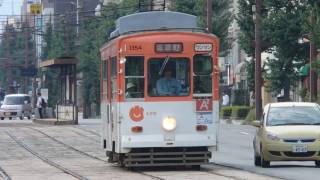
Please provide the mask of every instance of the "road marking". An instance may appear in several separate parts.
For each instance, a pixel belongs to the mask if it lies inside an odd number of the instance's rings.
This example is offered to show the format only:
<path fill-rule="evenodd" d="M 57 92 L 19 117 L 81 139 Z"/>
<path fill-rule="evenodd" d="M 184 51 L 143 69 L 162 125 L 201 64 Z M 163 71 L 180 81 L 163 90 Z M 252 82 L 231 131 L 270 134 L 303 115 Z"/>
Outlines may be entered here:
<path fill-rule="evenodd" d="M 241 130 L 240 134 L 245 135 L 249 135 L 249 133 L 242 131 Z"/>

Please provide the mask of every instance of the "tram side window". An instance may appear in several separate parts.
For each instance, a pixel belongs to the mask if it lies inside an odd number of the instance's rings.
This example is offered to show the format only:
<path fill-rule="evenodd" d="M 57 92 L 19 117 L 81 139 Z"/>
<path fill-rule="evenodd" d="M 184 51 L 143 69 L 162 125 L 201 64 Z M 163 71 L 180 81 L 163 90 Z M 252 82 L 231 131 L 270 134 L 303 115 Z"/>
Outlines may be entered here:
<path fill-rule="evenodd" d="M 134 98 L 144 98 L 144 57 L 130 56 L 131 57 L 126 57 L 125 66 L 125 79 L 126 87 L 125 94 L 127 99 Z"/>
<path fill-rule="evenodd" d="M 108 98 L 108 70 L 107 61 L 103 61 L 102 64 L 102 71 L 103 87 L 103 95 L 107 96 Z"/>
<path fill-rule="evenodd" d="M 162 96 L 169 97 L 188 96 L 190 92 L 190 72 L 189 59 L 185 58 L 177 58 L 167 57 L 165 58 L 158 58 L 150 59 L 148 66 L 148 92 L 149 96 L 156 97 Z"/>
<path fill-rule="evenodd" d="M 117 64 L 117 57 L 111 57 L 110 70 L 110 89 L 111 99 L 113 99 L 117 96 L 116 91 L 117 93 L 117 82 L 116 84 L 117 76 L 117 71 L 118 73 Z"/>
<path fill-rule="evenodd" d="M 194 94 L 211 94 L 212 92 L 212 57 L 209 55 L 201 55 L 199 54 L 194 56 L 194 77 L 193 75 L 194 81 Z"/>

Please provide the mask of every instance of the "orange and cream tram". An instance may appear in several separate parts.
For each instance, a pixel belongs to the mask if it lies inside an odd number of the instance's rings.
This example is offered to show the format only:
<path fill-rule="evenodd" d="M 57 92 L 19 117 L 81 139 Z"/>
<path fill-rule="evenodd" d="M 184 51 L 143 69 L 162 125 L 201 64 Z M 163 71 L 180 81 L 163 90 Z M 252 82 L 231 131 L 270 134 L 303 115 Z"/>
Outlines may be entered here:
<path fill-rule="evenodd" d="M 117 29 L 110 35 L 111 40 L 101 48 L 102 61 L 101 66 L 101 95 L 102 99 L 101 110 L 103 124 L 102 143 L 110 162 L 117 162 L 126 167 L 146 166 L 201 165 L 209 162 L 213 153 L 217 148 L 217 135 L 219 118 L 218 49 L 219 41 L 217 37 L 200 30 L 197 26 L 196 17 L 191 15 L 174 12 L 143 12 L 119 18 L 117 22 Z"/>

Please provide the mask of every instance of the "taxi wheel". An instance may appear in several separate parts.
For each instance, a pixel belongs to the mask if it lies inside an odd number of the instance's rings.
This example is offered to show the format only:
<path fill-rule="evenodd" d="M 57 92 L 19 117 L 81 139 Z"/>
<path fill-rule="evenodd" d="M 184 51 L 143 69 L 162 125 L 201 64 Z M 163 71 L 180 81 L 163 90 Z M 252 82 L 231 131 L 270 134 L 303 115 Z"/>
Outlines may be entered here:
<path fill-rule="evenodd" d="M 315 163 L 316 167 L 320 167 L 320 161 L 315 161 Z"/>
<path fill-rule="evenodd" d="M 19 117 L 20 120 L 24 120 L 23 119 L 22 115 L 21 117 Z"/>
<path fill-rule="evenodd" d="M 263 151 L 260 152 L 261 158 L 261 166 L 262 168 L 266 168 L 270 167 L 270 161 L 266 161 L 264 158 L 264 156 L 262 152 Z M 261 149 L 262 151 L 262 148 Z"/>
<path fill-rule="evenodd" d="M 4 117 L 1 117 L 0 119 L 3 120 L 4 120 Z"/>
<path fill-rule="evenodd" d="M 254 162 L 255 166 L 261 166 L 261 157 L 256 155 L 254 157 Z"/>

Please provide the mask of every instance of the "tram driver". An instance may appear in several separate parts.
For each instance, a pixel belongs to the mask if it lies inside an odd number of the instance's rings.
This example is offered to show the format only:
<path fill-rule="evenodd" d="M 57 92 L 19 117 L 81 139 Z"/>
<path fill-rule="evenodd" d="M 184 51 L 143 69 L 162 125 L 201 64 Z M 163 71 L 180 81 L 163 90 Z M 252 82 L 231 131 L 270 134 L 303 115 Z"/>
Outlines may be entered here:
<path fill-rule="evenodd" d="M 173 70 L 170 68 L 166 68 L 163 73 L 164 74 L 163 77 L 156 81 L 158 82 L 156 84 L 157 94 L 160 96 L 179 96 L 179 94 L 181 90 L 181 84 L 178 80 L 173 77 Z"/>

